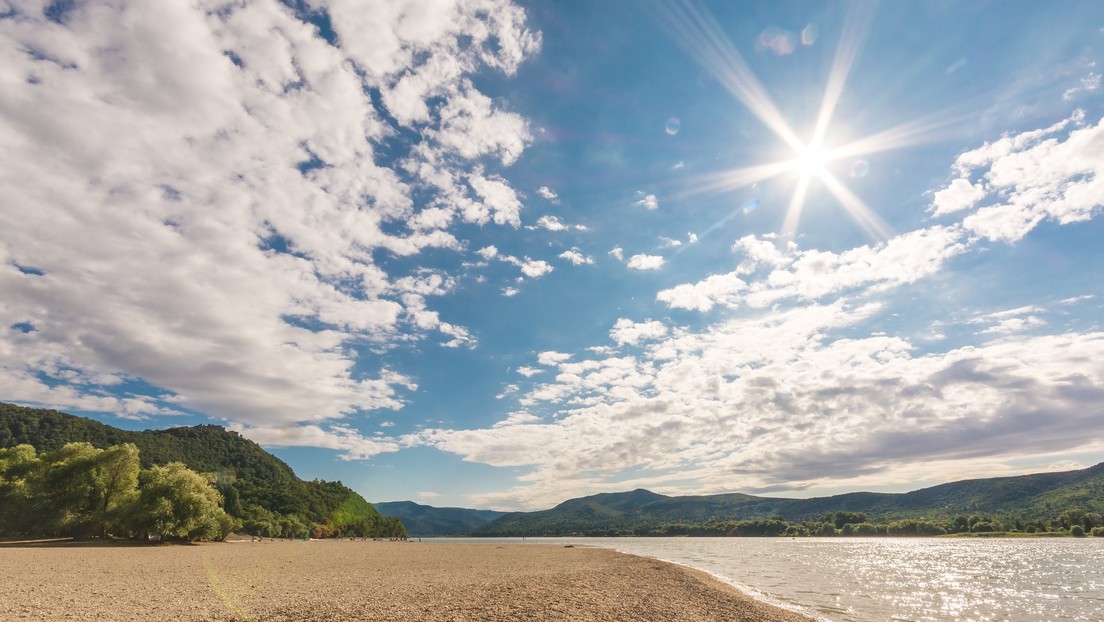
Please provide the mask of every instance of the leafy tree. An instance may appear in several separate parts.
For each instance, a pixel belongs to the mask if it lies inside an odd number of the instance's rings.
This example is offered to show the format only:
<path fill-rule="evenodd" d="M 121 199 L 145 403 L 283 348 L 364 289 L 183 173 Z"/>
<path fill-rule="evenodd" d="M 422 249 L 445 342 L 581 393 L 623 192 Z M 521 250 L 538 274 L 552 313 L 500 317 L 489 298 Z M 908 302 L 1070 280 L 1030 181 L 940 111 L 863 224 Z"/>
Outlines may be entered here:
<path fill-rule="evenodd" d="M 100 450 L 85 442 L 65 444 L 59 450 L 39 455 L 40 466 L 30 480 L 31 504 L 37 514 L 42 515 L 47 529 L 58 534 L 81 536 L 104 536 L 114 533 L 120 533 L 123 515 L 135 496 L 139 466 L 138 449 L 132 444 L 123 444 Z"/>
<path fill-rule="evenodd" d="M 140 474 L 140 491 L 131 516 L 132 527 L 137 534 L 147 534 L 166 539 L 193 541 L 201 539 L 223 539 L 233 529 L 234 521 L 221 507 L 222 501 L 221 497 L 208 478 L 189 469 L 181 463 L 176 462 L 161 466 L 154 466 Z"/>
<path fill-rule="evenodd" d="M 14 534 L 26 532 L 32 523 L 32 492 L 28 484 L 28 479 L 33 479 L 35 472 L 40 466 L 35 449 L 29 445 L 25 444 L 6 449 L 0 449 L 0 534 Z"/>

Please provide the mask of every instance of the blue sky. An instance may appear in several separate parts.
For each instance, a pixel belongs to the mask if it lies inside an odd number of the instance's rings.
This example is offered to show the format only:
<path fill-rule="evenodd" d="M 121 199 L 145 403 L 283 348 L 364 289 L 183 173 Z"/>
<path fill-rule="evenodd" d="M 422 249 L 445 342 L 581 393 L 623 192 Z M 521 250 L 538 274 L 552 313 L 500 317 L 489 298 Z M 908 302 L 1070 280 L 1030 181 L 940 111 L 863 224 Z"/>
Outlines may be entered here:
<path fill-rule="evenodd" d="M 307 478 L 339 479 L 374 501 L 408 499 L 436 505 L 536 510 L 584 494 L 644 487 L 667 494 L 747 493 L 812 496 L 858 489 L 900 491 L 958 479 L 1082 467 L 1102 461 L 1104 205 L 1104 7 L 1098 3 L 840 3 L 393 1 L 58 3 L 7 0 L 0 13 L 0 401 L 56 408 L 133 429 L 217 422 L 263 444 Z"/>

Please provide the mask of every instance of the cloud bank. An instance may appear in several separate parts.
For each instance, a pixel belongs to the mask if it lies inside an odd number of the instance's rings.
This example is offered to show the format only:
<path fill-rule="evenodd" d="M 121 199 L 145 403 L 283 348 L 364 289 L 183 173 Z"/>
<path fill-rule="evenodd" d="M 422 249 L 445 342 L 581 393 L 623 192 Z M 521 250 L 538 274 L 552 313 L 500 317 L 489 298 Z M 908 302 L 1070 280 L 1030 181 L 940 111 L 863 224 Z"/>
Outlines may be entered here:
<path fill-rule="evenodd" d="M 479 71 L 511 74 L 540 47 L 541 35 L 526 28 L 524 11 L 505 1 L 443 2 L 430 12 L 419 1 L 307 2 L 298 12 L 277 1 L 61 3 L 49 12 L 38 2 L 12 1 L 0 25 L 0 182 L 6 208 L 0 211 L 0 394 L 13 401 L 137 416 L 195 411 L 247 425 L 257 439 L 302 444 L 342 447 L 360 456 L 391 449 L 393 443 L 350 442 L 350 431 L 316 426 L 352 413 L 400 408 L 414 381 L 373 361 L 372 353 L 420 339 L 456 347 L 474 342 L 468 330 L 439 317 L 430 300 L 454 289 L 454 278 L 429 268 L 384 269 L 377 257 L 416 257 L 428 248 L 464 252 L 454 228 L 461 223 L 518 228 L 524 203 L 499 171 L 515 162 L 532 138 L 527 121 L 480 92 L 470 78 Z M 552 270 L 547 261 L 516 260 L 525 276 L 538 276 Z"/>

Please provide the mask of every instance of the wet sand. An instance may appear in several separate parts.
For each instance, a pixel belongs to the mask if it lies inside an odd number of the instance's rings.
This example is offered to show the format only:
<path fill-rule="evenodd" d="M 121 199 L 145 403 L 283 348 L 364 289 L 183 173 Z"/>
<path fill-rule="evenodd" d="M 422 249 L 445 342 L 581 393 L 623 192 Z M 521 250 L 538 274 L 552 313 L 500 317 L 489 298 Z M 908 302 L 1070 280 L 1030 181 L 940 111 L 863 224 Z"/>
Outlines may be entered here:
<path fill-rule="evenodd" d="M 602 549 L 545 544 L 441 543 L 349 541 L 282 542 L 267 541 L 192 545 L 130 546 L 61 543 L 32 545 L 0 544 L 0 620 L 137 620 L 185 622 L 196 620 L 321 621 L 371 620 L 382 621 L 568 621 L 726 621 L 797 622 L 809 619 L 759 602 L 706 574 L 671 564 Z"/>

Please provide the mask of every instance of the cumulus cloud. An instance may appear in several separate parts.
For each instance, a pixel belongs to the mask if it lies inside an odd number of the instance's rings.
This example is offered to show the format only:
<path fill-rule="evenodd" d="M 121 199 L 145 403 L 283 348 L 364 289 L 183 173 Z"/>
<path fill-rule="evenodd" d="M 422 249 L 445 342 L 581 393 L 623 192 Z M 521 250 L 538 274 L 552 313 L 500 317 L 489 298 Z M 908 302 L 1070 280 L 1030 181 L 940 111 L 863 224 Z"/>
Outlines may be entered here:
<path fill-rule="evenodd" d="M 616 246 L 609 251 L 608 250 L 608 255 L 614 258 L 619 261 L 624 261 L 624 252 L 622 248 L 618 246 Z"/>
<path fill-rule="evenodd" d="M 48 22 L 40 7 L 15 3 L 0 24 L 0 190 L 11 209 L 0 210 L 0 284 L 6 301 L 0 310 L 0 391 L 7 400 L 136 416 L 167 414 L 186 409 L 237 422 L 255 439 L 338 448 L 353 456 L 392 450 L 380 441 L 358 438 L 321 422 L 365 411 L 400 408 L 414 380 L 358 356 L 358 348 L 386 349 L 431 331 L 440 334 L 446 347 L 473 343 L 469 330 L 438 316 L 425 299 L 441 293 L 402 284 L 409 273 L 378 265 L 376 255 L 416 257 L 425 249 L 462 249 L 450 228 L 456 219 L 516 228 L 522 203 L 497 169 L 515 162 L 532 138 L 526 121 L 477 89 L 470 78 L 485 70 L 512 73 L 540 47 L 540 35 L 526 28 L 524 10 L 500 0 L 451 4 L 434 13 L 415 12 L 409 2 L 327 2 L 324 9 L 338 37 L 332 41 L 283 2 L 261 0 L 245 3 L 77 3 L 66 12 L 64 23 Z M 383 142 L 391 153 L 402 152 L 392 165 L 379 164 Z M 410 181 L 425 185 L 416 203 Z M 142 389 L 104 391 L 121 383 Z M 380 93 L 382 110 L 371 99 L 372 91 Z"/>
<path fill-rule="evenodd" d="M 650 320 L 638 323 L 626 318 L 620 318 L 615 324 L 610 333 L 611 338 L 620 345 L 635 345 L 643 341 L 655 340 L 664 337 L 668 334 L 668 327 L 661 322 Z"/>
<path fill-rule="evenodd" d="M 627 261 L 626 265 L 631 269 L 644 271 L 645 270 L 658 270 L 664 265 L 665 260 L 662 256 L 643 254 L 638 254 L 633 256 Z"/>
<path fill-rule="evenodd" d="M 523 275 L 530 278 L 537 278 L 553 271 L 553 266 L 544 260 L 535 260 L 528 257 L 521 258 L 514 256 L 500 253 L 496 246 L 491 245 L 480 249 L 475 252 L 486 261 L 496 260 L 516 266 L 520 269 Z M 510 296 L 516 294 L 516 291 L 504 295 Z"/>
<path fill-rule="evenodd" d="M 987 194 L 982 184 L 974 185 L 967 179 L 961 178 L 953 180 L 949 186 L 935 193 L 932 208 L 933 215 L 940 216 L 953 213 L 972 207 Z"/>
<path fill-rule="evenodd" d="M 551 189 L 547 186 L 540 186 L 537 191 L 540 196 L 546 199 L 551 201 L 555 201 L 558 197 L 557 193 Z"/>
<path fill-rule="evenodd" d="M 658 209 L 659 205 L 657 196 L 653 194 L 646 194 L 642 192 L 638 192 L 637 194 L 640 198 L 633 204 L 643 207 L 647 210 L 652 211 Z"/>
<path fill-rule="evenodd" d="M 719 304 L 733 308 L 739 306 L 743 293 L 747 288 L 747 284 L 734 273 L 713 275 L 703 280 L 693 284 L 681 284 L 673 288 L 662 290 L 656 294 L 656 299 L 672 308 L 701 311 L 706 312 L 711 310 L 714 306 Z"/>
<path fill-rule="evenodd" d="M 937 215 L 968 209 L 973 209 L 962 221 L 964 228 L 970 232 L 993 241 L 1016 242 L 1042 222 L 1049 220 L 1064 224 L 1089 220 L 1104 204 L 1104 118 L 1093 125 L 1086 125 L 1084 112 L 1078 111 L 1069 118 L 1046 128 L 1007 136 L 960 155 L 954 166 L 961 177 L 937 193 L 933 211 Z M 981 178 L 978 184 L 970 184 L 969 178 Z"/>
<path fill-rule="evenodd" d="M 366 459 L 384 453 L 392 453 L 402 448 L 395 440 L 366 437 L 355 430 L 346 426 L 338 425 L 323 426 L 314 424 L 282 426 L 248 426 L 237 423 L 230 423 L 227 428 L 268 447 L 318 447 L 332 449 L 342 452 L 341 458 L 347 460 Z"/>
<path fill-rule="evenodd" d="M 989 325 L 981 332 L 989 334 L 997 334 L 1016 333 L 1048 325 L 1046 321 L 1038 316 L 1046 310 L 1037 306 L 1025 306 L 1018 308 L 984 314 L 969 321 L 972 324 L 984 324 Z"/>
<path fill-rule="evenodd" d="M 595 263 L 594 258 L 583 254 L 578 248 L 572 248 L 561 253 L 559 257 L 575 265 L 590 265 Z"/>

